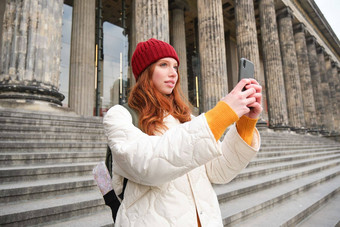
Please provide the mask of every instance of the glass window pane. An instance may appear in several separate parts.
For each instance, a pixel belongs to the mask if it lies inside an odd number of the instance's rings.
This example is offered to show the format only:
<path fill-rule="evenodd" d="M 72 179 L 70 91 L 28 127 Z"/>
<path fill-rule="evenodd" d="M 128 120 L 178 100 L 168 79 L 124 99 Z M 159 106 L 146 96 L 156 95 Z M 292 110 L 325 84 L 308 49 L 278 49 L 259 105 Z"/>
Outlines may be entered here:
<path fill-rule="evenodd" d="M 113 105 L 126 102 L 127 78 L 128 64 L 128 60 L 127 56 L 128 52 L 128 37 L 123 35 L 123 29 L 119 27 L 108 22 L 104 22 L 103 27 L 104 38 L 103 43 L 104 60 L 103 65 L 103 91 L 101 95 L 102 107 L 102 111 L 105 112 Z"/>

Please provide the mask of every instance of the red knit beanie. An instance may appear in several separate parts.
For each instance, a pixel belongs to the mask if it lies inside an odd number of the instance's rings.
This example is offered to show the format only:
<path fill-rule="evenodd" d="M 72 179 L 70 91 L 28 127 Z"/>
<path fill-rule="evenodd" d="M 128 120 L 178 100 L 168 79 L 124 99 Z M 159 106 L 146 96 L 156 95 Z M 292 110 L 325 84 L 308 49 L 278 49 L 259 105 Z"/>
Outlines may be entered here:
<path fill-rule="evenodd" d="M 148 40 L 147 41 L 138 43 L 136 48 L 133 54 L 131 61 L 132 70 L 136 80 L 137 81 L 140 75 L 148 66 L 162 58 L 168 57 L 172 57 L 173 58 L 178 62 L 178 67 L 179 65 L 179 59 L 177 54 L 174 48 L 169 44 L 163 41 L 158 40 L 153 38 L 152 38 Z"/>

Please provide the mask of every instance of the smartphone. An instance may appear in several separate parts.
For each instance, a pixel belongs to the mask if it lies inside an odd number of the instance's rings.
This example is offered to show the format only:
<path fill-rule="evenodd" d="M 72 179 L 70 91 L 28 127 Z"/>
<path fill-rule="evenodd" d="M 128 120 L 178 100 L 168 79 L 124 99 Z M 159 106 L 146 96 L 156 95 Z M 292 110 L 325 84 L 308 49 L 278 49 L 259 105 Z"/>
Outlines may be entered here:
<path fill-rule="evenodd" d="M 254 65 L 251 61 L 247 60 L 249 59 L 241 58 L 239 62 L 239 81 L 245 78 L 254 78 Z M 246 88 L 243 88 L 243 92 L 245 89 Z"/>
<path fill-rule="evenodd" d="M 254 78 L 254 65 L 251 61 L 247 60 L 249 59 L 241 58 L 239 62 L 239 81 L 244 78 Z"/>

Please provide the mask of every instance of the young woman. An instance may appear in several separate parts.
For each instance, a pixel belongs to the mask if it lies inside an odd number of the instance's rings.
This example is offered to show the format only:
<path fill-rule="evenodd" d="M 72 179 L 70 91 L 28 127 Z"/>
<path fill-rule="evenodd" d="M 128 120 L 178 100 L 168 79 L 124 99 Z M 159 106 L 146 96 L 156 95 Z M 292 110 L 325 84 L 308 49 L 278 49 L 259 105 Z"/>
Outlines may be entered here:
<path fill-rule="evenodd" d="M 117 195 L 121 193 L 124 177 L 128 179 L 124 198 L 118 212 L 115 226 L 180 226 L 204 226 L 223 226 L 217 197 L 211 184 L 224 184 L 232 180 L 250 161 L 254 157 L 260 146 L 260 136 L 255 127 L 258 117 L 262 110 L 261 103 L 261 87 L 254 79 L 242 79 L 230 93 L 221 99 L 213 109 L 196 117 L 191 116 L 188 106 L 181 100 L 178 68 L 179 64 L 179 59 L 173 47 L 167 43 L 153 38 L 137 45 L 131 61 L 132 69 L 137 82 L 132 90 L 128 102 L 129 106 L 139 112 L 139 129 L 132 124 L 132 118 L 128 110 L 119 104 L 109 110 L 104 118 L 104 128 L 113 157 L 113 187 Z M 229 125 L 232 125 L 222 141 L 218 141 Z M 242 91 L 245 86 L 246 90 Z"/>

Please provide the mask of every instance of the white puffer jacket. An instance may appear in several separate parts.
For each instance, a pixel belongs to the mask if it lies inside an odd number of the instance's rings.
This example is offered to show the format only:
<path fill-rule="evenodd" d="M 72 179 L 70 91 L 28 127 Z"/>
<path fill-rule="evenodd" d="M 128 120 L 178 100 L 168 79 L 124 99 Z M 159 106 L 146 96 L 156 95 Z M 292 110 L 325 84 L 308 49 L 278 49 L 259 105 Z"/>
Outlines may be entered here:
<path fill-rule="evenodd" d="M 149 136 L 133 125 L 130 113 L 123 106 L 117 105 L 109 110 L 103 120 L 105 132 L 113 155 L 113 186 L 116 193 L 121 194 L 123 177 L 128 179 L 125 196 L 117 215 L 115 226 L 157 227 L 161 226 L 198 227 L 196 212 L 197 209 L 202 227 L 212 227 L 223 226 L 217 197 L 210 183 L 221 184 L 226 183 L 233 179 L 249 162 L 254 157 L 260 146 L 260 136 L 256 129 L 251 147 L 242 140 L 233 125 L 221 143 L 216 141 L 203 114 L 186 123 L 182 124 L 171 115 L 166 117 L 164 121 L 169 130 L 158 136 Z"/>

